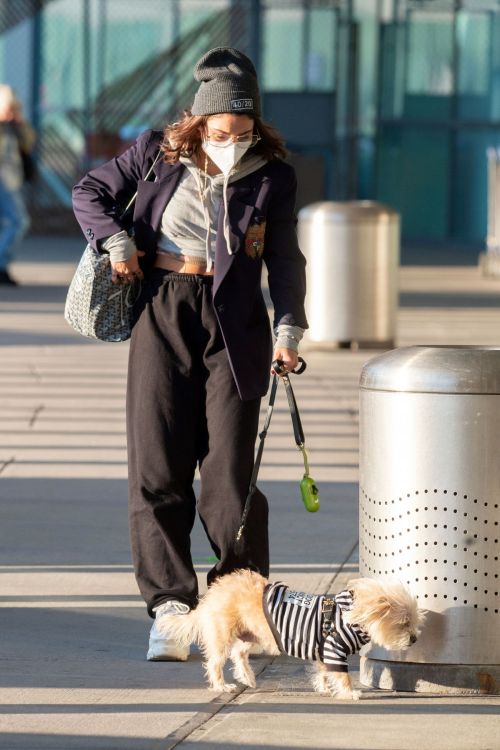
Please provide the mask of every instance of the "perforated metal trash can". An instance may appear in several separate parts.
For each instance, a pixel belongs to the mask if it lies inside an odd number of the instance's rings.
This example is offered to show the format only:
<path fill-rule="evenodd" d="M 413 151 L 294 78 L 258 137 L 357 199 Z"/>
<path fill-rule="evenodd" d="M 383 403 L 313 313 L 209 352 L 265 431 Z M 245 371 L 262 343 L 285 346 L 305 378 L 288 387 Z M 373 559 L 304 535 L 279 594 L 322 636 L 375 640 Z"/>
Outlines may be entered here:
<path fill-rule="evenodd" d="M 306 313 L 310 324 L 304 338 L 309 345 L 324 346 L 353 345 L 377 345 L 386 347 L 394 346 L 398 297 L 397 275 L 399 263 L 400 230 L 399 213 L 384 205 L 373 201 L 356 201 L 336 202 L 328 201 L 311 204 L 299 211 L 298 222 L 299 242 L 307 260 L 306 274 L 307 280 Z"/>
<path fill-rule="evenodd" d="M 363 684 L 391 689 L 442 692 L 500 692 L 500 372 L 500 348 L 415 346 L 397 349 L 370 360 L 363 369 L 360 381 L 360 573 L 370 577 L 391 577 L 404 581 L 418 597 L 419 605 L 429 611 L 419 642 L 406 651 L 394 653 L 370 646 L 362 656 L 361 677 Z"/>

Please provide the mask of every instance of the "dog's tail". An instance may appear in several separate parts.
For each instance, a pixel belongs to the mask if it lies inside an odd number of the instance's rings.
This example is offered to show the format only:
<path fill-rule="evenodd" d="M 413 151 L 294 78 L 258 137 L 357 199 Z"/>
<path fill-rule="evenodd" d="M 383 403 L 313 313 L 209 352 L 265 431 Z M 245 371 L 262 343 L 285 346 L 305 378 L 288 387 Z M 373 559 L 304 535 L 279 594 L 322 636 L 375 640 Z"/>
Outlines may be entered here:
<path fill-rule="evenodd" d="M 199 642 L 200 636 L 199 617 L 196 609 L 191 611 L 187 614 L 165 615 L 159 618 L 157 625 L 157 631 L 166 638 L 171 638 L 181 645 L 188 645 Z"/>

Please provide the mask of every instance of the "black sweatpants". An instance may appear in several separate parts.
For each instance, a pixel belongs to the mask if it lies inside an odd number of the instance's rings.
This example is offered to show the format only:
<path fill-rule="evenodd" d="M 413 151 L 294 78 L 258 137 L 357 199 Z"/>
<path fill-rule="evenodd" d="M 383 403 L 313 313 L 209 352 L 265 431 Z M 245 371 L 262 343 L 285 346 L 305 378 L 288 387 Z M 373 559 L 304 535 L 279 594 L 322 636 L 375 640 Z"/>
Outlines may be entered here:
<path fill-rule="evenodd" d="M 177 599 L 192 606 L 196 606 L 198 590 L 190 549 L 190 534 L 195 518 L 196 508 L 218 562 L 207 575 L 209 584 L 218 576 L 240 568 L 250 568 L 267 576 L 269 566 L 267 498 L 257 490 L 253 497 L 242 548 L 235 549 L 235 539 L 252 472 L 261 399 L 242 401 L 239 397 L 212 302 L 212 277 L 170 272 L 155 268 L 143 292 L 138 320 L 133 329 L 130 350 L 127 395 L 127 419 L 130 527 L 132 554 L 137 582 L 150 614 L 155 606 L 169 599 Z M 197 503 L 193 488 L 194 472 L 199 465 L 201 488 Z"/>

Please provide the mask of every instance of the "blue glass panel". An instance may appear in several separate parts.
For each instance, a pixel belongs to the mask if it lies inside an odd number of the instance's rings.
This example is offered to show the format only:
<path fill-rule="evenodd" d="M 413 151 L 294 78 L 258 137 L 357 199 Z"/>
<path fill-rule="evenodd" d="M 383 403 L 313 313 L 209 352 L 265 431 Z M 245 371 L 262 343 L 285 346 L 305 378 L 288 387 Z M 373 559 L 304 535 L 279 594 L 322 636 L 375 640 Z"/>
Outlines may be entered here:
<path fill-rule="evenodd" d="M 407 94 L 423 94 L 440 96 L 452 94 L 453 85 L 453 13 L 419 12 L 412 12 L 408 19 L 407 53 L 406 90 Z"/>
<path fill-rule="evenodd" d="M 452 233 L 455 238 L 477 242 L 481 242 L 486 238 L 487 222 L 487 159 L 486 154 L 487 148 L 492 146 L 496 147 L 500 146 L 500 133 L 498 129 L 462 131 L 457 134 L 455 150 L 456 176 L 453 185 L 453 222 Z"/>
<path fill-rule="evenodd" d="M 335 78 L 336 17 L 336 13 L 331 9 L 313 9 L 309 12 L 309 37 L 305 63 L 305 80 L 308 90 L 333 91 Z"/>
<path fill-rule="evenodd" d="M 447 237 L 449 229 L 449 203 L 448 199 L 450 158 L 449 151 L 449 136 L 447 131 L 440 128 L 418 127 L 384 126 L 381 130 L 378 146 L 377 171 L 377 199 L 393 207 L 401 212 L 403 237 L 410 239 L 424 239 L 441 240 Z"/>
<path fill-rule="evenodd" d="M 403 114 L 404 92 L 405 48 L 406 33 L 403 25 L 394 23 L 381 24 L 380 31 L 380 56 L 381 60 L 380 71 L 381 80 L 379 84 L 380 108 L 382 116 L 390 119 L 399 117 Z"/>
<path fill-rule="evenodd" d="M 457 16 L 458 77 L 457 75 L 458 116 L 463 119 L 470 120 L 486 120 L 490 118 L 490 71 L 491 41 L 491 18 L 488 14 L 469 13 L 461 12 Z"/>
<path fill-rule="evenodd" d="M 491 31 L 491 83 L 490 87 L 491 105 L 491 116 L 492 120 L 500 121 L 500 12 L 490 15 Z"/>
<path fill-rule="evenodd" d="M 304 44 L 303 33 L 305 12 L 300 8 L 269 8 L 263 12 L 263 60 L 262 89 L 269 91 L 295 91 L 300 90 L 304 87 L 303 72 L 304 68 L 303 51 Z"/>
<path fill-rule="evenodd" d="M 358 0 L 355 5 L 357 29 L 358 51 L 358 116 L 359 120 L 358 124 L 359 132 L 364 136 L 371 136 L 375 133 L 377 82 L 377 51 L 379 38 L 376 7 L 368 0 Z"/>
<path fill-rule="evenodd" d="M 428 121 L 437 120 L 446 120 L 450 115 L 453 90 L 453 13 L 413 12 L 409 17 L 405 43 L 404 61 L 400 61 L 405 67 L 405 85 L 404 116 Z"/>

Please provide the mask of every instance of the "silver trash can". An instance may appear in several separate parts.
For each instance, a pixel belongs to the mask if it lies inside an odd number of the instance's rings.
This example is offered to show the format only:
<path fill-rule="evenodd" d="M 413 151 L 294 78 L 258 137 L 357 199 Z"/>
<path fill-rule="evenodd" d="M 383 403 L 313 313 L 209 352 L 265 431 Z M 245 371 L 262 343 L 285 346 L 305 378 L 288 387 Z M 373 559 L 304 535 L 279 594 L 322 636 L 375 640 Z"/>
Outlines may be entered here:
<path fill-rule="evenodd" d="M 362 371 L 360 382 L 360 573 L 370 577 L 392 577 L 404 581 L 418 598 L 420 607 L 428 610 L 427 620 L 417 643 L 405 652 L 386 652 L 381 648 L 370 647 L 362 657 L 361 678 L 364 684 L 391 689 L 456 693 L 473 692 L 500 693 L 500 525 L 500 347 L 414 346 L 388 352 L 367 362 Z"/>
<path fill-rule="evenodd" d="M 303 208 L 298 215 L 299 242 L 307 260 L 307 281 L 306 312 L 310 324 L 304 339 L 311 345 L 324 346 L 353 345 L 377 345 L 390 348 L 394 346 L 398 297 L 398 274 L 400 237 L 399 214 L 391 208 L 373 201 L 349 201 L 345 202 L 318 202 Z"/>

